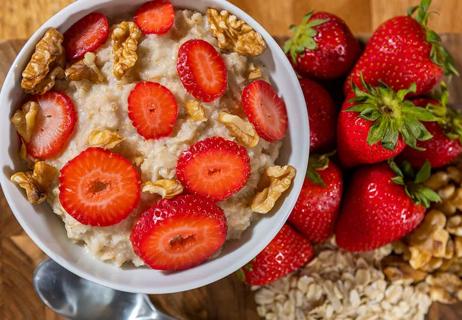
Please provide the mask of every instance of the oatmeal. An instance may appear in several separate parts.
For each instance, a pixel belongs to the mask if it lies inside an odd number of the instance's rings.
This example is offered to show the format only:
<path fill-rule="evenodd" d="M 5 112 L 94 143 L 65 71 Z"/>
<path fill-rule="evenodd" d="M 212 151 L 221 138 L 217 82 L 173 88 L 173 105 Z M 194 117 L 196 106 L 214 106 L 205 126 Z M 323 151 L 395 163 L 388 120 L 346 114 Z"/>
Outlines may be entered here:
<path fill-rule="evenodd" d="M 81 223 L 65 210 L 60 200 L 60 183 L 56 178 L 46 199 L 54 211 L 63 221 L 69 238 L 77 243 L 85 245 L 92 254 L 102 260 L 120 265 L 132 262 L 136 267 L 144 264 L 133 249 L 130 237 L 133 226 L 140 214 L 162 197 L 169 199 L 183 192 L 183 186 L 176 179 L 177 160 L 191 145 L 211 137 L 220 137 L 241 145 L 248 155 L 250 169 L 247 182 L 236 193 L 217 203 L 225 214 L 227 227 L 226 239 L 238 239 L 258 216 L 252 209 L 250 205 L 257 192 L 257 186 L 266 169 L 275 165 L 282 142 L 261 140 L 241 110 L 241 95 L 244 87 L 250 83 L 249 74 L 258 70 L 259 78 L 268 79 L 265 69 L 254 56 L 242 55 L 231 50 L 220 52 L 219 43 L 211 30 L 207 15 L 189 10 L 175 10 L 173 26 L 165 34 L 142 34 L 136 23 L 124 21 L 114 26 L 112 33 L 94 53 L 87 53 L 82 60 L 68 64 L 67 79 L 55 81 L 54 89 L 67 95 L 73 102 L 77 115 L 74 131 L 64 149 L 57 156 L 47 158 L 46 163 L 60 170 L 90 146 L 94 146 L 110 150 L 129 160 L 138 169 L 143 190 L 139 204 L 125 219 L 115 225 L 101 226 Z M 210 102 L 196 101 L 178 75 L 177 57 L 182 45 L 191 40 L 204 40 L 220 53 L 227 71 L 227 84 L 225 94 Z M 178 112 L 170 135 L 154 139 L 145 139 L 140 133 L 139 128 L 134 126 L 128 102 L 137 83 L 154 82 L 170 91 L 176 101 Z M 222 114 L 228 114 L 243 123 L 246 131 L 253 134 L 251 143 L 242 143 L 248 141 L 224 120 Z M 164 182 L 174 181 L 177 185 L 170 191 L 161 188 Z M 136 14 L 135 22 L 139 22 L 141 14 Z M 259 47 L 264 44 L 260 38 Z M 200 121 L 196 120 L 200 111 Z"/>

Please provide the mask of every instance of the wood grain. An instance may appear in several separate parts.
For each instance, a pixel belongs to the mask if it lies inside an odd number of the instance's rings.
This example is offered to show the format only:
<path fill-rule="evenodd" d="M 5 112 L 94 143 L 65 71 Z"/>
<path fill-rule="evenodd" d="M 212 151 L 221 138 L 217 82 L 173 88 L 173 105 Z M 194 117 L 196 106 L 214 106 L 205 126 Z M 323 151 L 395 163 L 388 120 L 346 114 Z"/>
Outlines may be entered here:
<path fill-rule="evenodd" d="M 355 33 L 369 33 L 382 22 L 393 16 L 405 14 L 408 7 L 415 4 L 419 0 L 337 0 L 333 1 L 319 0 L 230 0 L 253 16 L 267 28 L 270 33 L 280 36 L 287 35 L 289 24 L 298 23 L 303 15 L 310 10 L 328 11 L 338 15 L 344 19 Z M 9 39 L 26 38 L 52 15 L 74 0 L 2 0 L 2 10 L 0 14 L 0 39 Z M 433 0 L 433 9 L 441 14 L 432 16 L 431 25 L 439 32 L 462 33 L 462 20 L 460 16 L 462 12 L 462 0 Z"/>

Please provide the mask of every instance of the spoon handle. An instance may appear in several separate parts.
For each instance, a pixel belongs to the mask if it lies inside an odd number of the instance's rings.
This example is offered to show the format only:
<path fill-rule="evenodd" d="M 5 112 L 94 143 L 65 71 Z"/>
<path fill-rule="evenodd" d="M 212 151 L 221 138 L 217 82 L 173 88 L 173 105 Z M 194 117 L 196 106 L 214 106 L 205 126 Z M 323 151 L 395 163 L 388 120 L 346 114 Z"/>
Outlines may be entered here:
<path fill-rule="evenodd" d="M 152 303 L 147 295 L 144 295 L 145 305 L 150 309 L 140 310 L 138 315 L 136 316 L 134 320 L 176 320 L 176 319 L 165 314 L 156 309 Z"/>

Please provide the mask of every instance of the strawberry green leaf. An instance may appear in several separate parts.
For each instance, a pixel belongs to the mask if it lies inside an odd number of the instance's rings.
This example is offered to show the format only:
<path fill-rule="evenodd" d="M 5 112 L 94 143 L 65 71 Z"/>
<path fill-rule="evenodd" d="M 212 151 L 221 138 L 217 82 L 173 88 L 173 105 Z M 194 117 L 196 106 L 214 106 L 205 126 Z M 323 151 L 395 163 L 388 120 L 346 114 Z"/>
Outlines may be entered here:
<path fill-rule="evenodd" d="M 284 44 L 284 51 L 290 54 L 291 59 L 295 63 L 298 55 L 302 53 L 306 50 L 314 50 L 317 48 L 317 44 L 314 38 L 318 32 L 315 28 L 328 21 L 328 19 L 316 19 L 310 20 L 314 12 L 309 12 L 303 19 L 299 26 L 291 26 L 292 37 Z"/>
<path fill-rule="evenodd" d="M 325 187 L 326 186 L 319 173 L 319 171 L 325 170 L 329 165 L 330 160 L 329 157 L 333 156 L 335 153 L 335 151 L 329 153 L 321 155 L 311 155 L 309 159 L 307 174 L 307 178 L 314 183 L 323 187 Z"/>
<path fill-rule="evenodd" d="M 323 187 L 325 187 L 325 183 L 318 172 L 309 168 L 307 172 L 307 178 L 314 183 Z"/>
<path fill-rule="evenodd" d="M 431 166 L 429 161 L 427 160 L 426 160 L 421 168 L 416 175 L 415 181 L 413 181 L 417 184 L 423 183 L 424 182 L 430 178 L 431 172 Z"/>
<path fill-rule="evenodd" d="M 423 150 L 417 147 L 417 141 L 425 141 L 433 137 L 422 123 L 428 121 L 436 121 L 437 117 L 428 109 L 415 106 L 411 101 L 406 100 L 406 96 L 416 91 L 416 85 L 412 84 L 408 89 L 403 89 L 396 92 L 387 86 L 383 85 L 373 87 L 367 84 L 361 76 L 361 80 L 363 89 L 353 85 L 355 96 L 350 100 L 355 104 L 346 111 L 349 112 L 357 112 L 359 117 L 372 123 L 370 130 L 368 134 L 367 141 L 370 145 L 380 142 L 385 149 L 394 150 L 401 136 L 406 144 L 415 149 Z"/>
<path fill-rule="evenodd" d="M 423 184 L 431 176 L 431 168 L 430 164 L 427 160 L 416 175 L 410 163 L 404 160 L 399 167 L 394 160 L 389 160 L 388 163 L 392 171 L 398 175 L 390 179 L 396 184 L 404 186 L 405 193 L 416 203 L 428 208 L 432 202 L 438 202 L 441 200 L 438 194 Z"/>
<path fill-rule="evenodd" d="M 425 31 L 426 35 L 426 41 L 432 46 L 430 54 L 430 57 L 433 62 L 442 68 L 446 76 L 454 75 L 458 76 L 460 74 L 455 67 L 453 58 L 450 54 L 444 47 L 441 41 L 441 37 L 435 32 L 428 27 L 428 21 L 430 13 L 429 9 L 431 4 L 431 0 L 422 0 L 418 6 L 413 7 L 409 8 L 408 13 L 409 16 L 415 16 L 415 20 L 420 24 Z"/>
<path fill-rule="evenodd" d="M 236 271 L 235 274 L 238 279 L 243 282 L 245 282 L 245 275 L 243 270 L 241 269 L 240 269 Z"/>

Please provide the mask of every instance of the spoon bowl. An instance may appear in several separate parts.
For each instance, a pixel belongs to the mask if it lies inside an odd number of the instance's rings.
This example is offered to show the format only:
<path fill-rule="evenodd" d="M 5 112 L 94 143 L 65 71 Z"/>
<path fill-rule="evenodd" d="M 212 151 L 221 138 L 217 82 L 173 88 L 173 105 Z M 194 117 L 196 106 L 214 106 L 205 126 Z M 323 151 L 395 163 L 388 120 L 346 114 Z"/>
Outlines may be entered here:
<path fill-rule="evenodd" d="M 158 311 L 152 304 L 147 295 L 138 293 L 131 293 L 119 291 L 97 284 L 79 277 L 68 271 L 50 259 L 48 259 L 39 264 L 34 273 L 33 278 L 33 284 L 36 291 L 43 302 L 51 309 L 57 313 L 69 319 L 76 320 L 87 320 L 91 319 L 108 320 L 172 320 L 174 319 Z"/>

